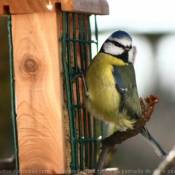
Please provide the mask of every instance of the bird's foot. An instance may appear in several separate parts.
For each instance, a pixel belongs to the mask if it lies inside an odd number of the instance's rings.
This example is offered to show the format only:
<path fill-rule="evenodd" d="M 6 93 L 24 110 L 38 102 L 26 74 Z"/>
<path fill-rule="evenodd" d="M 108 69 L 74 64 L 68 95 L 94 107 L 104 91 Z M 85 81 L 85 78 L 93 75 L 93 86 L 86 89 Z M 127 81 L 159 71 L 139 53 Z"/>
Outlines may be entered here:
<path fill-rule="evenodd" d="M 77 71 L 74 71 L 73 77 L 72 78 L 74 79 L 79 77 L 83 78 L 81 77 L 84 77 L 85 73 L 85 70 L 84 70 L 79 67 L 77 67 Z M 75 66 L 73 69 L 74 70 L 76 70 Z"/>

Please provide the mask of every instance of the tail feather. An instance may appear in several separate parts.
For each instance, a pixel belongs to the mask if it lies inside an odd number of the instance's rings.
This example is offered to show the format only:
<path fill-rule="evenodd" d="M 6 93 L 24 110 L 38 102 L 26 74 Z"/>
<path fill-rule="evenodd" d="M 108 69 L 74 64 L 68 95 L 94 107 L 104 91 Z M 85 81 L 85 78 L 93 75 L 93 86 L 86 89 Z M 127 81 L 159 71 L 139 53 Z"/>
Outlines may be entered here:
<path fill-rule="evenodd" d="M 163 158 L 168 155 L 167 153 L 160 144 L 149 132 L 146 127 L 145 125 L 141 130 L 140 133 L 142 135 L 146 141 L 148 141 L 149 144 L 154 147 L 155 151 L 159 156 Z"/>

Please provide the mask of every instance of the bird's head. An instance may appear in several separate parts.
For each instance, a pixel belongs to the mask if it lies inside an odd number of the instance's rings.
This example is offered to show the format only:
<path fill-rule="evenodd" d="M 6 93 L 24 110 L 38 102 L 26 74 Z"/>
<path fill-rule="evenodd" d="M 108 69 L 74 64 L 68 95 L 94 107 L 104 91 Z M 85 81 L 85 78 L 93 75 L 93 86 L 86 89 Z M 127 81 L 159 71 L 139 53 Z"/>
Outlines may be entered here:
<path fill-rule="evenodd" d="M 118 30 L 111 34 L 108 39 L 104 42 L 100 50 L 100 52 L 106 53 L 121 59 L 125 62 L 130 62 L 131 59 L 132 61 L 132 39 L 130 35 L 124 31 Z"/>

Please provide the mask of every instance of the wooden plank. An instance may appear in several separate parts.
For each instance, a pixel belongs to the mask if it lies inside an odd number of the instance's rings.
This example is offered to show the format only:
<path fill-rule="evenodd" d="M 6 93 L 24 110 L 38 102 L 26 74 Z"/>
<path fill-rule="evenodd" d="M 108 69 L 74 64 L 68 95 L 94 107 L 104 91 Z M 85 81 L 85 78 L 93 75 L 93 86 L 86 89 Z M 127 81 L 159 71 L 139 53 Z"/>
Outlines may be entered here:
<path fill-rule="evenodd" d="M 56 4 L 61 4 L 61 9 L 64 11 L 76 12 L 94 14 L 101 14 L 105 15 L 109 14 L 109 9 L 108 4 L 106 0 L 0 0 L 0 14 L 8 14 L 9 12 L 13 14 L 22 14 L 20 13 L 27 14 L 25 13 L 51 12 L 55 11 L 55 8 Z"/>
<path fill-rule="evenodd" d="M 33 174 L 29 172 L 32 170 L 36 172 L 36 174 L 44 174 L 40 170 L 46 171 L 49 174 L 53 174 L 62 172 L 66 169 L 65 164 L 65 144 L 64 135 L 63 112 L 62 82 L 61 75 L 61 58 L 57 48 L 61 47 L 58 41 L 59 36 L 56 15 L 55 11 L 52 13 L 40 13 L 17 15 L 12 15 L 12 29 L 13 51 L 14 57 L 15 79 L 16 106 L 17 114 L 17 121 L 19 153 L 19 161 L 20 169 L 26 174 Z"/>

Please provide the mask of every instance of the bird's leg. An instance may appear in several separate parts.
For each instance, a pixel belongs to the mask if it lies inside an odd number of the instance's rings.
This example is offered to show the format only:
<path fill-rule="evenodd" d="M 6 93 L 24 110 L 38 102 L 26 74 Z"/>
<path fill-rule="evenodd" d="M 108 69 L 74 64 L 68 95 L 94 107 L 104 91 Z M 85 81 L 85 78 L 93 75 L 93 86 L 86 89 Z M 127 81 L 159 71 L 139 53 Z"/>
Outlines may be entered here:
<path fill-rule="evenodd" d="M 81 70 L 83 69 L 78 68 L 80 73 L 80 75 L 82 79 L 85 92 L 86 95 L 88 92 L 87 83 L 86 85 L 85 77 L 85 73 Z"/>
<path fill-rule="evenodd" d="M 85 74 L 85 70 L 84 70 L 79 67 L 78 68 L 77 66 L 78 70 L 76 73 L 75 71 L 72 78 L 74 79 L 82 76 L 82 74 Z M 72 69 L 75 70 L 75 67 Z"/>
<path fill-rule="evenodd" d="M 88 90 L 87 85 L 85 79 L 85 71 L 84 71 L 80 68 L 78 66 L 79 73 L 72 77 L 74 78 L 81 77 L 83 82 L 83 85 L 86 97 L 88 97 Z"/>

